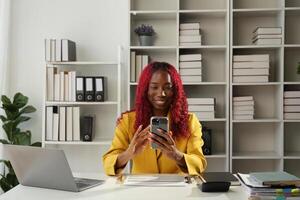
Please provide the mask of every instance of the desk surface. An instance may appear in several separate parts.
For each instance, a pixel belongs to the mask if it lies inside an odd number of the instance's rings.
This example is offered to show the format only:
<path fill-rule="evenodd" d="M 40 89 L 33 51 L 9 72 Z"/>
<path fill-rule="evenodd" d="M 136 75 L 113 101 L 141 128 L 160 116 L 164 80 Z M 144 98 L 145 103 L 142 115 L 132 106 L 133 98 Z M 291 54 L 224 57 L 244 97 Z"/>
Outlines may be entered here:
<path fill-rule="evenodd" d="M 145 187 L 125 186 L 121 184 L 117 183 L 116 178 L 112 177 L 105 177 L 106 180 L 105 183 L 96 187 L 77 193 L 55 190 L 31 187 L 24 186 L 20 185 L 14 188 L 8 192 L 0 196 L 0 200 L 12 200 L 16 199 L 29 200 L 37 200 L 44 199 L 42 200 L 69 199 L 98 200 L 115 199 L 130 200 L 135 199 L 164 200 L 199 199 L 200 196 L 202 199 L 227 200 L 246 200 L 248 197 L 244 190 L 241 186 L 231 186 L 229 192 L 225 193 L 203 193 L 199 190 L 195 184 L 191 184 L 185 187 Z M 102 178 L 103 180 L 104 175 L 87 175 L 79 175 L 80 177 L 91 178 Z"/>

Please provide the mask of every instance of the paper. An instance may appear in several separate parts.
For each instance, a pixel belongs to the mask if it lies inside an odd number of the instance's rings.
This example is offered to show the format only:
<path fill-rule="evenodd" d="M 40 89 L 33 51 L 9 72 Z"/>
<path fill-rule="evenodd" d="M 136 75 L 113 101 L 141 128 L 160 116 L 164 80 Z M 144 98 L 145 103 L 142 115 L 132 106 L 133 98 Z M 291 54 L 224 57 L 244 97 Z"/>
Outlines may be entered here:
<path fill-rule="evenodd" d="M 186 181 L 185 183 L 185 178 L 184 176 L 174 175 L 130 175 L 125 178 L 124 185 L 131 186 L 140 186 L 159 187 L 163 186 L 170 187 L 182 187 L 187 185 Z"/>

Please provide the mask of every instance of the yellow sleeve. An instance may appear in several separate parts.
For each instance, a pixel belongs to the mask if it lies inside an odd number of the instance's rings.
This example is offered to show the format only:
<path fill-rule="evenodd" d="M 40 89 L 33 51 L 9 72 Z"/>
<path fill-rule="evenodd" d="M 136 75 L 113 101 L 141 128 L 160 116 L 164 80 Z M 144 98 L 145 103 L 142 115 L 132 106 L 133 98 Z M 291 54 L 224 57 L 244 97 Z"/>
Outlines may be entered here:
<path fill-rule="evenodd" d="M 127 114 L 124 114 L 122 119 L 120 121 L 115 130 L 115 132 L 113 140 L 111 145 L 109 149 L 103 156 L 103 162 L 104 170 L 107 175 L 115 175 L 119 173 L 122 169 L 115 171 L 115 166 L 117 159 L 118 155 L 123 152 L 128 148 L 129 144 L 129 119 Z"/>
<path fill-rule="evenodd" d="M 196 114 L 192 114 L 191 118 L 189 121 L 189 129 L 191 133 L 187 143 L 187 153 L 184 154 L 184 158 L 188 169 L 188 173 L 191 175 L 197 175 L 204 171 L 207 165 L 207 163 L 202 151 L 202 147 L 204 143 L 201 137 L 202 135 L 202 128 L 200 123 L 198 119 L 195 115 Z"/>

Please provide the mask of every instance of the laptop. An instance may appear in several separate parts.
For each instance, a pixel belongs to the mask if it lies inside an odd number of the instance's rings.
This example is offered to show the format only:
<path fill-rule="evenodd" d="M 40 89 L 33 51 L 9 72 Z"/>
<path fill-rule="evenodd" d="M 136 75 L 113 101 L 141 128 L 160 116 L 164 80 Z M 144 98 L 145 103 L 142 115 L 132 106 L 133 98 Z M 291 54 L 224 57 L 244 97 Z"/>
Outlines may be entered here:
<path fill-rule="evenodd" d="M 100 180 L 79 178 L 74 178 L 72 174 L 71 170 L 63 150 L 55 149 L 49 149 L 45 148 L 37 147 L 14 145 L 4 145 L 4 151 L 11 163 L 20 184 L 27 186 L 29 186 L 45 188 L 61 190 L 76 192 L 79 192 L 98 185 L 104 183 L 104 180 Z"/>

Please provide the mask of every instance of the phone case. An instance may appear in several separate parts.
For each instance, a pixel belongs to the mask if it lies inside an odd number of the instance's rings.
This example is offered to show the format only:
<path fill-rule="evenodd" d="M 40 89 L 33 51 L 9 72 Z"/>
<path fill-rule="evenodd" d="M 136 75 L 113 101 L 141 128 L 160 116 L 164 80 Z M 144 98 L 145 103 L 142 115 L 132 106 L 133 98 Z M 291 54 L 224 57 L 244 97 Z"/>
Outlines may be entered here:
<path fill-rule="evenodd" d="M 159 133 L 157 129 L 159 129 L 159 128 L 164 130 L 168 132 L 169 131 L 168 124 L 168 118 L 166 117 L 151 117 L 151 120 L 150 125 L 151 123 L 150 130 L 151 132 L 158 135 L 161 135 L 161 133 Z M 154 149 L 158 148 L 156 147 L 158 146 L 154 143 L 151 143 L 151 147 Z"/>

